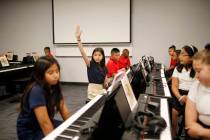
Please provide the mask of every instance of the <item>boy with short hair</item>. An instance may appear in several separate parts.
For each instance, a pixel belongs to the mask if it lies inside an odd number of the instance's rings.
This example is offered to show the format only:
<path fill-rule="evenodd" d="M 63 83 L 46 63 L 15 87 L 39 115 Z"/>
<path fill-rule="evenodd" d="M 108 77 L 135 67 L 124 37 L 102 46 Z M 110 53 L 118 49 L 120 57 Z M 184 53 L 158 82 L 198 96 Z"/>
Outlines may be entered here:
<path fill-rule="evenodd" d="M 120 50 L 117 48 L 113 48 L 111 51 L 111 55 L 109 60 L 106 66 L 107 66 L 108 71 L 107 76 L 109 78 L 113 77 L 117 72 L 120 68 L 119 65 L 120 54 Z"/>
<path fill-rule="evenodd" d="M 122 68 L 129 69 L 130 65 L 129 52 L 129 50 L 128 49 L 124 49 L 122 52 L 121 56 L 120 57 L 119 62 L 120 70 Z"/>
<path fill-rule="evenodd" d="M 52 53 L 51 52 L 50 47 L 45 47 L 44 50 L 46 56 L 53 57 Z"/>

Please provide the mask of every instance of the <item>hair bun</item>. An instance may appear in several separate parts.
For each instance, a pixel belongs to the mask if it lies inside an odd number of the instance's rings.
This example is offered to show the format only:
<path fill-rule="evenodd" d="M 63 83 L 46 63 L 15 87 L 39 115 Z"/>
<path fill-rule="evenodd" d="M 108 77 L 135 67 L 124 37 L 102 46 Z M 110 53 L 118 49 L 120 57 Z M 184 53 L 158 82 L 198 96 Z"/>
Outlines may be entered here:
<path fill-rule="evenodd" d="M 205 49 L 210 50 L 210 44 L 209 43 L 205 45 Z"/>

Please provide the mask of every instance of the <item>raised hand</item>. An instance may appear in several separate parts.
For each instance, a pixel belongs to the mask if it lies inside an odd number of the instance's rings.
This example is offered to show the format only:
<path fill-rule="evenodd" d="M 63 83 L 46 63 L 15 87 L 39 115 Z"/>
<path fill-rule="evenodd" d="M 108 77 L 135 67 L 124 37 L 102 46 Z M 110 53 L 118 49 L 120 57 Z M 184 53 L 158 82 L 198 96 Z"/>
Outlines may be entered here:
<path fill-rule="evenodd" d="M 88 67 L 90 67 L 90 61 L 87 56 L 84 49 L 83 48 L 82 41 L 81 43 L 81 39 L 80 36 L 81 38 L 81 33 L 82 33 L 80 29 L 80 28 L 79 24 L 76 28 L 75 36 L 77 40 L 78 46 L 78 47 L 85 62 Z"/>
<path fill-rule="evenodd" d="M 80 37 L 82 32 L 81 32 L 79 24 L 76 28 L 76 30 L 75 35 L 77 40 L 78 40 L 82 39 Z"/>

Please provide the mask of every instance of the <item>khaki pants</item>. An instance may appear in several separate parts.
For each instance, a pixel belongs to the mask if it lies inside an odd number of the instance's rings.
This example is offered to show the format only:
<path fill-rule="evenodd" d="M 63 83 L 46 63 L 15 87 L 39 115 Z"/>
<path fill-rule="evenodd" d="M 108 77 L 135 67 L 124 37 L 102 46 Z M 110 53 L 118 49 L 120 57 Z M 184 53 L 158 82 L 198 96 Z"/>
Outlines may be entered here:
<path fill-rule="evenodd" d="M 106 90 L 104 89 L 102 84 L 99 84 L 89 83 L 88 88 L 88 99 L 92 100 L 93 98 L 100 94 L 102 94 L 106 92 Z"/>

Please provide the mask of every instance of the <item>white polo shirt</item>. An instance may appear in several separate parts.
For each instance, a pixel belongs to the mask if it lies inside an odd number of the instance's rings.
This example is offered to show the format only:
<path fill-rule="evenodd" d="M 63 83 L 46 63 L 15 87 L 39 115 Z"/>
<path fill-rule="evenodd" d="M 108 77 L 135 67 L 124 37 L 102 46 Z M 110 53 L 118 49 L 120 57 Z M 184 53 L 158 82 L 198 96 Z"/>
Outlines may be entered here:
<path fill-rule="evenodd" d="M 186 71 L 186 70 L 184 67 L 181 72 L 181 73 L 178 72 L 176 68 L 175 68 L 173 72 L 172 78 L 173 77 L 174 77 L 178 78 L 179 82 L 179 89 L 184 90 L 189 90 L 191 86 L 195 80 L 195 78 L 191 78 L 190 75 L 190 70 Z"/>
<path fill-rule="evenodd" d="M 191 101 L 195 103 L 197 112 L 198 112 L 198 119 L 203 123 L 209 126 L 210 126 L 210 109 L 209 105 L 210 101 L 210 87 L 206 87 L 202 85 L 199 81 L 195 81 L 191 87 L 190 92 L 189 90 L 188 96 Z"/>

